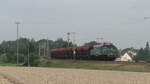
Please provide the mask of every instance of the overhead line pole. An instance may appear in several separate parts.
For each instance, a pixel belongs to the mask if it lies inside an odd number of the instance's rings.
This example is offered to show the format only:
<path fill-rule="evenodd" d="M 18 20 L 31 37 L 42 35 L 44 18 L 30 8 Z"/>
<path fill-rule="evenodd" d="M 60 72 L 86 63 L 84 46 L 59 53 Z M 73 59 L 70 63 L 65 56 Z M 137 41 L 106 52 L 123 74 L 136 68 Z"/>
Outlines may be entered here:
<path fill-rule="evenodd" d="M 97 42 L 99 43 L 103 43 L 104 38 L 100 37 L 102 38 L 96 38 Z"/>
<path fill-rule="evenodd" d="M 39 56 L 41 56 L 41 46 L 39 41 Z"/>
<path fill-rule="evenodd" d="M 67 35 L 68 47 L 70 46 L 70 32 L 68 32 Z"/>
<path fill-rule="evenodd" d="M 49 39 L 47 37 L 47 57 L 49 57 Z"/>
<path fill-rule="evenodd" d="M 71 41 L 70 40 L 72 40 L 73 48 L 75 47 L 75 42 L 76 40 L 75 36 L 76 32 L 68 32 L 67 34 L 68 36 L 67 37 L 68 43 L 68 47 L 70 47 L 70 43 Z M 76 57 L 76 52 L 77 51 L 73 50 L 73 58 L 75 61 Z M 73 37 L 74 38 L 70 39 L 70 35 L 73 35 Z"/>
<path fill-rule="evenodd" d="M 30 41 L 28 44 L 28 67 L 30 67 Z"/>
<path fill-rule="evenodd" d="M 17 25 L 17 64 L 19 64 L 19 40 L 18 42 L 19 38 L 19 26 L 20 22 L 16 22 L 15 24 Z"/>

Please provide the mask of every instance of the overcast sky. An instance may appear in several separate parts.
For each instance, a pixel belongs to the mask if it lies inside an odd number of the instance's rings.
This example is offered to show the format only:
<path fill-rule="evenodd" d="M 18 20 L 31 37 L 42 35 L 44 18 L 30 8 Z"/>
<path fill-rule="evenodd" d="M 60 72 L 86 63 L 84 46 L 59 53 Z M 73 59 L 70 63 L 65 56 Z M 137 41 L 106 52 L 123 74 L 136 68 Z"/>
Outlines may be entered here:
<path fill-rule="evenodd" d="M 82 43 L 87 42 L 91 40 L 96 40 L 97 37 L 103 37 L 104 41 L 108 41 L 113 42 L 116 46 L 120 48 L 124 48 L 134 46 L 132 47 L 138 48 L 143 47 L 147 41 L 150 41 L 150 20 L 144 20 L 144 17 L 149 17 L 150 15 L 150 0 L 0 0 L 0 41 L 7 40 L 15 40 L 16 38 L 16 28 L 15 21 L 19 21 L 21 22 L 20 29 L 20 36 L 25 37 L 36 38 L 34 39 L 38 40 L 42 38 L 47 38 L 54 40 L 58 38 L 59 37 L 63 37 L 66 41 L 66 34 L 68 31 L 77 33 L 76 35 L 77 43 L 81 45 Z"/>

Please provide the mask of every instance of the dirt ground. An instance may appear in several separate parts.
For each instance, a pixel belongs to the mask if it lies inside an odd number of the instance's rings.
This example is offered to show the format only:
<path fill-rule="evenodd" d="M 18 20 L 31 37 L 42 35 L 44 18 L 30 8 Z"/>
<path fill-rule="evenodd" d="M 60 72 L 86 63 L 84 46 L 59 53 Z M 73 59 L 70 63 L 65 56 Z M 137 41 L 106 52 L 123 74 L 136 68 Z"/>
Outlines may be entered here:
<path fill-rule="evenodd" d="M 112 71 L 94 70 L 87 70 L 73 69 L 69 69 L 51 68 L 41 68 L 29 67 L 31 68 L 25 67 L 0 67 L 0 84 L 150 84 L 150 73 L 132 72 L 126 72 Z"/>

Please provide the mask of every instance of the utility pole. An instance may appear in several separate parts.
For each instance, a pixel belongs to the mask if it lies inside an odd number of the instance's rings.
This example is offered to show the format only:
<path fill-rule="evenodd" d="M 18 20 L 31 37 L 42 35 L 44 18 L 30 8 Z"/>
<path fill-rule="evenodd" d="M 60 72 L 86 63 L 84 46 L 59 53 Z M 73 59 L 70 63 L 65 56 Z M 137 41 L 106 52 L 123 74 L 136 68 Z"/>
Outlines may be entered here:
<path fill-rule="evenodd" d="M 39 44 L 39 56 L 41 56 L 41 50 L 40 41 Z"/>
<path fill-rule="evenodd" d="M 75 36 L 76 32 L 69 32 L 68 31 L 67 36 L 68 48 L 70 45 L 71 40 L 70 36 L 72 35 L 72 42 L 75 46 L 76 39 Z"/>
<path fill-rule="evenodd" d="M 28 67 L 30 67 L 30 41 L 28 44 Z"/>
<path fill-rule="evenodd" d="M 73 40 L 72 41 L 74 49 L 73 50 L 73 59 L 76 60 L 76 51 L 75 47 L 76 39 L 75 35 L 76 33 L 75 32 L 71 32 L 71 33 L 73 36 Z"/>
<path fill-rule="evenodd" d="M 44 46 L 43 53 L 45 58 L 46 54 L 45 56 L 46 52 L 45 54 L 46 47 L 46 44 L 44 44 Z"/>
<path fill-rule="evenodd" d="M 49 57 L 49 41 L 47 37 L 47 57 Z"/>
<path fill-rule="evenodd" d="M 104 38 L 101 37 L 100 39 L 102 44 L 104 39 Z"/>
<path fill-rule="evenodd" d="M 19 22 L 15 22 L 15 23 L 17 26 L 17 64 L 19 64 L 19 40 L 18 42 L 19 38 L 19 24 L 22 24 Z"/>
<path fill-rule="evenodd" d="M 103 43 L 103 39 L 105 38 L 100 37 L 102 38 L 96 38 L 97 42 L 99 43 Z"/>
<path fill-rule="evenodd" d="M 73 37 L 73 38 L 72 42 L 75 47 L 76 41 L 76 32 L 71 32 L 71 33 Z"/>
<path fill-rule="evenodd" d="M 96 38 L 97 43 L 101 42 L 100 41 L 100 38 Z"/>
<path fill-rule="evenodd" d="M 73 58 L 75 61 L 76 57 L 76 56 L 75 43 L 76 40 L 75 35 L 77 33 L 73 32 L 68 32 L 67 35 L 68 47 L 70 46 L 71 38 L 70 40 L 70 35 L 72 35 L 72 39 L 73 49 Z"/>
<path fill-rule="evenodd" d="M 72 33 L 68 32 L 67 35 L 67 36 L 68 48 L 70 45 L 70 34 Z"/>

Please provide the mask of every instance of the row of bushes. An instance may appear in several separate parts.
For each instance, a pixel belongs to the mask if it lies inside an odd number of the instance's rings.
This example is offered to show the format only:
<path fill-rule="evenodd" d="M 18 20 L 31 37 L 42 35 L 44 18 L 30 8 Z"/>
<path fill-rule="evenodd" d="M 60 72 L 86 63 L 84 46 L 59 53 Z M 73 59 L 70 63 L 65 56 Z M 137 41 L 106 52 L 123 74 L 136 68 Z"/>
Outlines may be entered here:
<path fill-rule="evenodd" d="M 42 56 L 41 58 L 39 55 L 32 53 L 31 53 L 29 57 L 29 62 L 30 66 L 39 66 L 47 63 L 49 61 L 44 60 Z M 17 60 L 16 54 L 8 53 L 2 56 L 0 56 L 0 63 L 9 63 L 16 64 Z M 28 66 L 28 55 L 19 54 L 19 64 L 22 64 L 24 66 Z"/>

